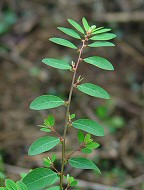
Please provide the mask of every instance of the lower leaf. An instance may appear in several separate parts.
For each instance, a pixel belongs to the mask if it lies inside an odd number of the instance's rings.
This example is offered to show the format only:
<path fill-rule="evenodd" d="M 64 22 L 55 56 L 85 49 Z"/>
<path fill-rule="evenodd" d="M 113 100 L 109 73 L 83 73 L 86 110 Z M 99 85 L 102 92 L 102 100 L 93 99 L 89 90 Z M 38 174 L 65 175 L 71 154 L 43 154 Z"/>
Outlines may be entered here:
<path fill-rule="evenodd" d="M 51 185 L 56 182 L 59 178 L 57 174 L 58 173 L 56 173 L 49 169 L 45 168 L 38 168 L 33 170 L 25 176 L 22 181 L 23 181 L 23 182 L 28 188 L 28 190 L 40 190 L 47 187 L 47 186 Z"/>

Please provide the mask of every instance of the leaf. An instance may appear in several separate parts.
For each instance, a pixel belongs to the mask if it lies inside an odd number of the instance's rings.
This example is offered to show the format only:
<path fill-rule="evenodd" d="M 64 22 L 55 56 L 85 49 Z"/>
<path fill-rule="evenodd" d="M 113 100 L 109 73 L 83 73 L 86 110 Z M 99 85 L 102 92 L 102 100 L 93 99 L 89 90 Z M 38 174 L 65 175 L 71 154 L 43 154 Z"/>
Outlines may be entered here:
<path fill-rule="evenodd" d="M 60 190 L 60 187 L 58 186 L 52 186 L 54 187 L 50 187 L 45 190 Z"/>
<path fill-rule="evenodd" d="M 109 99 L 110 97 L 108 93 L 102 88 L 100 86 L 89 83 L 83 83 L 85 84 L 78 85 L 77 88 L 82 92 L 86 94 L 91 96 L 100 98 Z"/>
<path fill-rule="evenodd" d="M 112 64 L 106 59 L 98 56 L 93 56 L 91 57 L 85 58 L 84 60 L 85 62 L 93 65 L 105 70 L 114 70 L 114 68 Z"/>
<path fill-rule="evenodd" d="M 78 23 L 71 19 L 68 19 L 68 22 L 75 28 L 80 32 L 83 34 L 84 34 L 84 30 L 82 28 Z"/>
<path fill-rule="evenodd" d="M 90 29 L 90 27 L 86 19 L 84 18 L 82 18 L 82 22 L 84 27 L 86 31 L 89 31 Z"/>
<path fill-rule="evenodd" d="M 33 142 L 29 148 L 28 153 L 30 155 L 36 155 L 47 151 L 51 149 L 56 146 L 56 145 L 60 143 L 60 142 L 59 138 L 57 138 L 49 136 L 44 136 L 46 137 L 42 137 Z"/>
<path fill-rule="evenodd" d="M 104 41 L 105 42 L 92 42 L 94 43 L 87 45 L 90 47 L 111 47 L 115 46 L 113 43 Z"/>
<path fill-rule="evenodd" d="M 90 149 L 94 149 L 99 147 L 99 144 L 95 142 L 91 142 L 87 144 L 86 143 L 86 147 Z"/>
<path fill-rule="evenodd" d="M 16 184 L 19 190 L 28 190 L 27 186 L 21 181 L 17 181 L 17 183 Z"/>
<path fill-rule="evenodd" d="M 78 142 L 81 144 L 84 140 L 84 133 L 83 135 L 82 131 L 79 130 L 78 133 L 77 138 L 78 136 Z"/>
<path fill-rule="evenodd" d="M 110 40 L 116 37 L 116 35 L 112 33 L 105 33 L 103 34 L 99 34 L 94 36 L 89 39 L 93 40 Z"/>
<path fill-rule="evenodd" d="M 71 69 L 71 66 L 66 62 L 62 60 L 51 58 L 46 58 L 42 60 L 42 62 L 49 66 L 59 69 L 67 70 Z"/>
<path fill-rule="evenodd" d="M 88 119 L 79 119 L 73 122 L 72 123 L 73 127 L 77 129 L 79 129 L 94 135 L 97 136 L 104 136 L 104 130 L 101 125 L 100 125 L 96 122 L 92 120 Z"/>
<path fill-rule="evenodd" d="M 48 121 L 50 125 L 50 126 L 54 126 L 55 122 L 55 120 L 53 116 L 54 115 L 49 115 L 48 117 Z"/>
<path fill-rule="evenodd" d="M 40 131 L 47 132 L 51 132 L 51 130 L 47 128 L 41 128 Z"/>
<path fill-rule="evenodd" d="M 5 187 L 0 187 L 0 190 L 9 190 Z"/>
<path fill-rule="evenodd" d="M 104 33 L 112 30 L 109 28 L 102 28 L 104 29 L 100 29 L 92 33 L 93 34 L 97 34 Z"/>
<path fill-rule="evenodd" d="M 71 186 L 75 186 L 79 183 L 77 182 L 79 181 L 75 180 L 69 185 Z"/>
<path fill-rule="evenodd" d="M 97 27 L 99 28 L 95 28 L 92 33 L 92 35 L 95 31 L 105 28 L 103 27 Z"/>
<path fill-rule="evenodd" d="M 70 117 L 71 120 L 75 118 L 76 116 L 76 114 L 71 114 Z"/>
<path fill-rule="evenodd" d="M 51 185 L 56 182 L 59 178 L 57 174 L 58 173 L 56 173 L 51 170 L 47 168 L 38 168 L 33 170 L 25 176 L 22 181 L 24 182 L 22 183 L 25 183 L 28 188 L 28 190 L 40 190 L 48 186 L 49 185 Z"/>
<path fill-rule="evenodd" d="M 61 27 L 59 27 L 57 28 L 66 34 L 77 39 L 81 39 L 80 35 L 75 31 L 72 29 Z"/>
<path fill-rule="evenodd" d="M 16 184 L 13 180 L 7 179 L 5 181 L 5 185 L 8 190 L 17 190 L 17 188 Z"/>
<path fill-rule="evenodd" d="M 32 103 L 30 105 L 30 109 L 37 110 L 43 110 L 57 107 L 63 105 L 64 105 L 64 101 L 58 97 L 53 95 L 43 95 L 36 98 L 36 99 L 32 101 Z"/>
<path fill-rule="evenodd" d="M 89 133 L 85 136 L 84 141 L 84 143 L 92 142 L 94 140 L 91 139 L 91 135 Z"/>
<path fill-rule="evenodd" d="M 81 151 L 84 153 L 88 154 L 92 153 L 92 150 L 88 148 L 83 148 Z"/>
<path fill-rule="evenodd" d="M 53 163 L 56 159 L 56 154 L 52 154 L 52 158 L 51 159 Z"/>
<path fill-rule="evenodd" d="M 97 166 L 91 161 L 85 158 L 79 157 L 74 157 L 70 159 L 69 162 L 71 166 L 75 168 L 86 169 L 91 169 L 97 171 L 99 173 L 101 173 Z"/>
<path fill-rule="evenodd" d="M 43 159 L 43 166 L 48 167 L 48 168 L 51 167 L 51 160 L 44 158 Z"/>
<path fill-rule="evenodd" d="M 71 42 L 67 40 L 62 38 L 58 38 L 54 37 L 55 38 L 50 38 L 49 40 L 57 44 L 67 47 L 74 49 L 77 49 L 77 47 Z"/>

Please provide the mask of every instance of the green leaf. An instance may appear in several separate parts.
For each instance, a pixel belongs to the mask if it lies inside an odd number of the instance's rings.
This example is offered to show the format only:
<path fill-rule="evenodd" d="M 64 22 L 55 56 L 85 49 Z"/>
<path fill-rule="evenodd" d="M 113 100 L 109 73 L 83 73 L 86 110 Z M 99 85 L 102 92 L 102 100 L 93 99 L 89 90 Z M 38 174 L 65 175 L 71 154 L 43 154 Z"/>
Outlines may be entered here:
<path fill-rule="evenodd" d="M 85 136 L 84 141 L 84 143 L 92 142 L 94 140 L 91 139 L 91 135 L 89 133 Z"/>
<path fill-rule="evenodd" d="M 81 151 L 84 153 L 88 154 L 92 153 L 92 150 L 88 148 L 83 148 Z"/>
<path fill-rule="evenodd" d="M 47 133 L 51 132 L 51 130 L 47 128 L 41 128 L 40 131 L 47 132 L 49 132 Z"/>
<path fill-rule="evenodd" d="M 77 39 L 81 39 L 80 35 L 75 31 L 72 29 L 61 27 L 59 27 L 57 28 L 66 34 Z"/>
<path fill-rule="evenodd" d="M 58 186 L 52 186 L 54 187 L 50 187 L 45 190 L 60 190 L 60 187 Z"/>
<path fill-rule="evenodd" d="M 82 22 L 84 27 L 86 31 L 89 31 L 90 29 L 90 27 L 86 19 L 84 18 L 82 18 Z"/>
<path fill-rule="evenodd" d="M 28 190 L 27 186 L 21 181 L 17 181 L 16 186 L 17 184 L 18 190 Z"/>
<path fill-rule="evenodd" d="M 99 34 L 94 36 L 89 39 L 93 40 L 110 40 L 116 37 L 116 35 L 112 33 L 102 33 L 104 34 Z"/>
<path fill-rule="evenodd" d="M 111 47 L 115 46 L 113 43 L 104 41 L 102 42 L 92 42 L 94 43 L 87 45 L 90 47 Z"/>
<path fill-rule="evenodd" d="M 83 34 L 84 34 L 84 30 L 82 28 L 78 23 L 71 19 L 68 19 L 68 22 L 75 28 L 80 32 Z"/>
<path fill-rule="evenodd" d="M 68 183 L 72 183 L 74 181 L 74 177 L 71 177 L 67 175 L 67 179 Z"/>
<path fill-rule="evenodd" d="M 62 60 L 51 58 L 46 58 L 42 60 L 43 64 L 44 62 L 45 64 L 58 69 L 68 70 L 71 69 L 71 66 L 66 62 Z"/>
<path fill-rule="evenodd" d="M 82 131 L 79 130 L 78 133 L 77 138 L 78 136 L 78 142 L 81 144 L 84 140 L 84 133 L 83 135 Z"/>
<path fill-rule="evenodd" d="M 76 114 L 71 114 L 70 117 L 71 120 L 75 118 L 76 116 Z"/>
<path fill-rule="evenodd" d="M 0 190 L 9 190 L 5 187 L 0 187 Z"/>
<path fill-rule="evenodd" d="M 53 163 L 56 159 L 56 154 L 52 154 L 52 158 L 51 159 Z"/>
<path fill-rule="evenodd" d="M 112 30 L 109 28 L 102 28 L 104 29 L 100 29 L 93 32 L 92 34 L 97 34 L 104 33 Z"/>
<path fill-rule="evenodd" d="M 17 190 L 17 188 L 16 184 L 13 180 L 7 179 L 5 181 L 5 185 L 8 190 Z"/>
<path fill-rule="evenodd" d="M 42 137 L 33 142 L 29 148 L 28 153 L 30 155 L 36 155 L 47 151 L 51 149 L 56 146 L 56 145 L 60 143 L 60 139 L 58 138 L 53 137 L 49 136 L 44 136 L 46 137 Z"/>
<path fill-rule="evenodd" d="M 38 168 L 33 170 L 25 176 L 22 181 L 24 182 L 22 183 L 25 183 L 28 188 L 28 190 L 40 190 L 48 186 L 49 185 L 51 185 L 56 182 L 59 178 L 57 174 L 58 173 L 56 173 L 51 170 L 47 168 Z"/>
<path fill-rule="evenodd" d="M 110 97 L 108 93 L 102 88 L 99 86 L 89 83 L 83 83 L 85 84 L 78 85 L 77 88 L 82 92 L 86 94 L 91 96 L 100 98 L 109 99 Z"/>
<path fill-rule="evenodd" d="M 75 180 L 69 185 L 71 186 L 75 186 L 79 183 L 77 182 L 79 181 Z"/>
<path fill-rule="evenodd" d="M 95 28 L 92 33 L 92 35 L 95 31 L 105 28 L 103 27 L 97 27 L 99 28 Z"/>
<path fill-rule="evenodd" d="M 86 169 L 91 169 L 97 171 L 99 173 L 101 173 L 97 166 L 90 160 L 86 159 L 87 158 L 78 157 L 74 157 L 70 159 L 69 162 L 71 166 L 75 168 Z"/>
<path fill-rule="evenodd" d="M 49 40 L 57 44 L 67 47 L 74 49 L 77 49 L 77 47 L 71 42 L 67 40 L 62 38 L 58 38 L 54 37 L 55 38 L 50 38 Z"/>
<path fill-rule="evenodd" d="M 114 68 L 112 64 L 106 59 L 98 56 L 93 56 L 91 57 L 85 58 L 84 60 L 85 62 L 93 65 L 105 70 L 114 70 Z"/>
<path fill-rule="evenodd" d="M 73 127 L 77 129 L 79 129 L 94 135 L 97 136 L 104 136 L 104 130 L 101 125 L 100 125 L 96 122 L 92 120 L 88 119 L 79 119 L 73 122 L 72 123 Z"/>
<path fill-rule="evenodd" d="M 47 167 L 51 167 L 51 160 L 49 159 L 43 158 L 43 166 Z"/>
<path fill-rule="evenodd" d="M 37 110 L 43 110 L 57 107 L 63 105 L 64 105 L 64 101 L 58 97 L 53 95 L 43 95 L 36 98 L 36 99 L 32 101 L 32 103 L 30 105 L 30 109 Z"/>
<path fill-rule="evenodd" d="M 91 142 L 87 144 L 86 143 L 86 147 L 90 149 L 94 149 L 99 147 L 99 144 L 95 142 Z"/>
<path fill-rule="evenodd" d="M 50 125 L 50 126 L 54 126 L 55 122 L 55 120 L 53 116 L 54 115 L 49 115 L 47 121 L 48 119 L 48 121 Z"/>
<path fill-rule="evenodd" d="M 53 116 L 54 115 L 48 115 L 48 116 L 45 120 L 44 118 L 44 123 L 45 127 L 49 127 L 54 126 L 55 122 L 55 120 Z M 44 127 L 43 125 L 42 127 Z"/>

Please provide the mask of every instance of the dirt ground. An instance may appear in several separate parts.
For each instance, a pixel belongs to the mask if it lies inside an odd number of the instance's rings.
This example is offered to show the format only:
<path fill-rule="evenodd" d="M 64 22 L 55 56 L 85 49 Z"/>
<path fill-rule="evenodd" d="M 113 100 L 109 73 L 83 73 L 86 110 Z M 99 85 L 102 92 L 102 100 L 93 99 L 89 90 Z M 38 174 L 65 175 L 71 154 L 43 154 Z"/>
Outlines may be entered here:
<path fill-rule="evenodd" d="M 44 135 L 44 133 L 39 131 L 38 125 L 42 123 L 44 118 L 49 114 L 53 114 L 56 120 L 59 133 L 63 131 L 65 108 L 59 108 L 46 111 L 33 111 L 29 109 L 29 105 L 32 100 L 38 96 L 44 94 L 53 94 L 67 99 L 69 91 L 72 74 L 68 72 L 57 70 L 46 66 L 40 61 L 44 58 L 51 57 L 66 59 L 69 61 L 77 59 L 75 51 L 52 44 L 49 40 L 50 37 L 65 37 L 56 27 L 61 26 L 70 27 L 66 18 L 70 18 L 80 22 L 83 16 L 87 18 L 89 22 L 98 26 L 110 27 L 117 37 L 114 41 L 117 47 L 91 49 L 84 55 L 99 55 L 109 60 L 115 66 L 115 71 L 106 71 L 95 68 L 85 63 L 81 64 L 78 71 L 78 75 L 84 76 L 84 82 L 91 82 L 100 85 L 110 93 L 111 99 L 107 101 L 90 97 L 75 90 L 72 101 L 71 113 L 76 113 L 76 118 L 90 118 L 98 121 L 104 126 L 106 134 L 104 138 L 95 138 L 102 145 L 92 155 L 88 155 L 98 165 L 102 172 L 100 176 L 93 172 L 88 171 L 74 170 L 67 166 L 66 170 L 80 180 L 81 189 L 107 189 L 107 185 L 112 186 L 114 190 L 118 187 L 122 189 L 137 190 L 144 190 L 144 113 L 143 109 L 144 103 L 144 0 L 123 0 L 119 1 L 115 0 L 75 0 L 71 1 L 65 0 L 48 1 L 42 0 L 29 1 L 25 0 L 17 1 L 2 0 L 0 3 L 0 77 L 0 173 L 15 180 L 19 179 L 19 173 L 42 165 L 42 158 L 52 153 L 46 153 L 33 157 L 27 156 L 27 151 L 30 144 L 36 139 Z M 67 138 L 67 150 L 70 151 L 77 145 L 71 142 L 76 142 L 76 130 L 70 128 Z M 61 160 L 61 147 L 59 146 L 52 150 Z M 103 184 L 103 186 L 98 188 L 97 184 Z M 60 167 L 58 162 L 56 167 Z M 1 178 L 0 183 L 4 183 Z M 76 40 L 72 41 L 77 44 Z M 67 39 L 72 40 L 68 36 Z"/>

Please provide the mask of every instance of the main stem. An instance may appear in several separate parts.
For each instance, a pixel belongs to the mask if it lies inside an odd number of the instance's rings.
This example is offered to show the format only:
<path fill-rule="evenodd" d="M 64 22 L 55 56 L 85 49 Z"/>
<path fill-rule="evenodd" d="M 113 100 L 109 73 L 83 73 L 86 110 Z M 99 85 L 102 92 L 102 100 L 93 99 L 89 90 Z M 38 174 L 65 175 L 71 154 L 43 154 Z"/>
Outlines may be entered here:
<path fill-rule="evenodd" d="M 87 35 L 84 40 L 82 40 L 83 43 L 81 49 L 79 50 L 79 54 L 77 62 L 75 66 L 74 67 L 74 72 L 73 76 L 70 90 L 69 95 L 67 106 L 65 120 L 64 131 L 62 145 L 62 163 L 61 167 L 60 182 L 60 190 L 63 190 L 63 177 L 64 173 L 65 159 L 65 142 L 67 130 L 69 118 L 70 111 L 71 97 L 72 99 L 73 90 L 75 82 L 76 74 L 78 66 L 81 61 L 81 57 L 83 50 L 85 46 L 85 42 L 87 41 Z"/>

